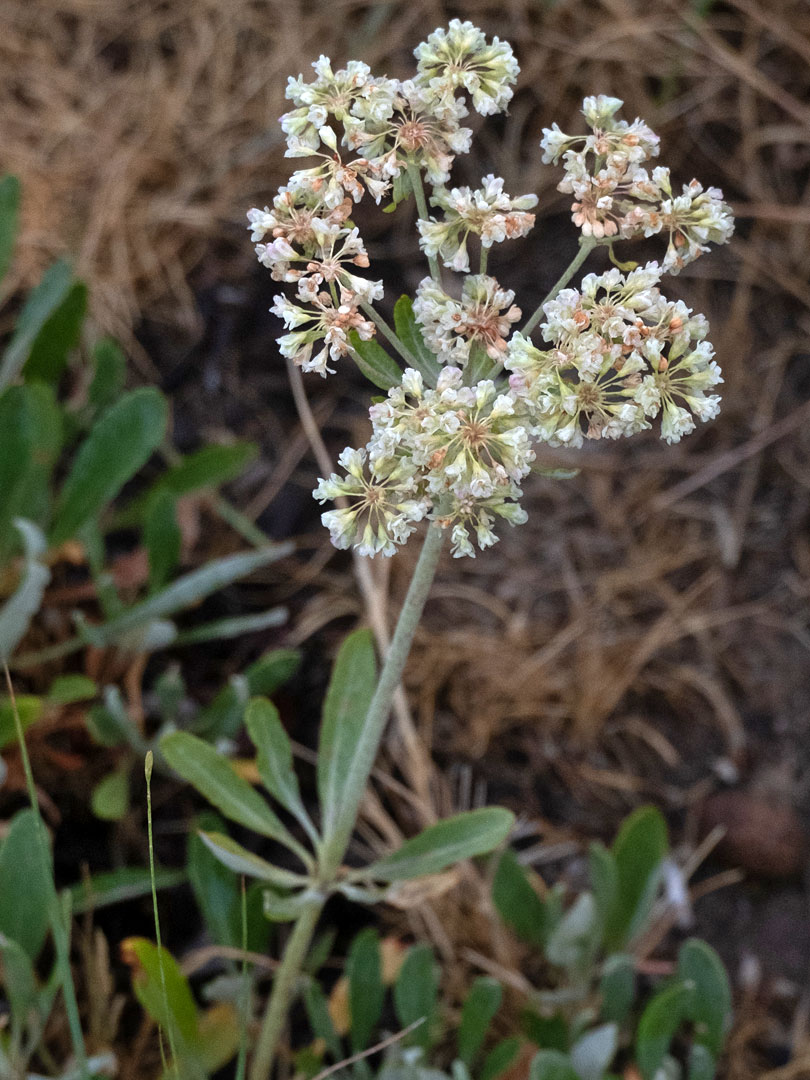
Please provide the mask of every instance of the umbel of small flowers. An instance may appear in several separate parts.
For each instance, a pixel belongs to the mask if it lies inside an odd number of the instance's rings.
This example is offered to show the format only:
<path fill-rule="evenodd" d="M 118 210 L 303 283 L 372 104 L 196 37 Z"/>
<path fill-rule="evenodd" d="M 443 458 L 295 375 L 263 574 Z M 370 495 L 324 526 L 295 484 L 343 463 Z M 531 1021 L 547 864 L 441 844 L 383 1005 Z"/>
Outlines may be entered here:
<path fill-rule="evenodd" d="M 345 449 L 339 460 L 344 472 L 321 480 L 314 493 L 319 502 L 338 501 L 322 518 L 336 547 L 391 556 L 425 518 L 437 522 L 451 533 L 453 555 L 470 556 L 496 542 L 496 524 L 525 522 L 521 486 L 533 467 L 536 443 L 580 447 L 585 439 L 618 438 L 647 430 L 659 418 L 661 437 L 672 443 L 718 413 L 720 372 L 707 339 L 707 320 L 659 291 L 663 274 L 676 274 L 710 247 L 730 240 L 734 221 L 720 191 L 693 180 L 674 195 L 668 168 L 644 165 L 659 154 L 659 137 L 641 120 L 618 120 L 621 100 L 603 96 L 585 98 L 582 110 L 589 134 L 565 135 L 556 124 L 543 132 L 544 162 L 564 165 L 559 189 L 572 195 L 572 220 L 581 232 L 580 251 L 557 287 L 520 329 L 521 307 L 486 269 L 492 245 L 527 235 L 534 224 L 535 195 L 509 196 L 501 179 L 488 174 L 477 189 L 448 186 L 454 158 L 470 150 L 471 130 L 461 125 L 470 105 L 484 116 L 507 110 L 519 69 L 509 45 L 456 18 L 417 47 L 415 76 L 405 82 L 377 75 L 358 60 L 337 71 L 323 55 L 313 64 L 315 79 L 291 78 L 286 92 L 294 107 L 281 118 L 290 157 L 315 159 L 315 164 L 294 173 L 269 206 L 248 215 L 258 257 L 276 281 L 294 286 L 294 297 L 279 293 L 272 308 L 288 330 L 278 341 L 281 353 L 305 372 L 332 373 L 333 363 L 350 356 L 368 374 L 369 342 L 379 334 L 398 356 L 399 364 L 374 341 L 375 357 L 385 359 L 384 380 L 369 376 L 389 392 L 370 407 L 371 434 L 365 449 Z M 363 275 L 370 259 L 351 217 L 353 205 L 368 197 L 393 209 L 415 197 L 419 243 L 431 267 L 412 301 L 400 300 L 395 332 L 373 305 L 383 298 L 383 282 Z M 662 260 L 586 275 L 578 288 L 565 287 L 593 248 L 643 237 L 664 239 Z M 464 275 L 458 287 L 444 279 L 441 268 Z M 471 243 L 480 265 L 471 270 Z M 536 327 L 543 343 L 530 338 Z"/>

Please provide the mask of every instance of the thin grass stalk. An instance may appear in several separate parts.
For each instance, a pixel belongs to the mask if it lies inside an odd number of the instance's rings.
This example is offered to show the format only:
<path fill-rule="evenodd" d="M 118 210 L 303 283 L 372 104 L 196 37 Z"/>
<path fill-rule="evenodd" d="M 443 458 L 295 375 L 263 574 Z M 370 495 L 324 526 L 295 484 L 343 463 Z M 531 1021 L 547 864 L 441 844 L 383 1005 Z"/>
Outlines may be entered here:
<path fill-rule="evenodd" d="M 39 807 L 35 784 L 21 721 L 8 665 L 4 662 L 3 666 L 15 723 L 15 730 L 20 750 L 29 801 L 36 823 L 36 830 L 44 861 L 51 871 L 51 893 L 48 904 L 51 931 L 55 948 L 60 981 L 64 999 L 73 1052 L 77 1065 L 78 1074 L 81 1080 L 90 1080 L 90 1073 L 85 1049 L 77 998 L 70 964 L 69 941 L 53 875 L 51 856 Z"/>

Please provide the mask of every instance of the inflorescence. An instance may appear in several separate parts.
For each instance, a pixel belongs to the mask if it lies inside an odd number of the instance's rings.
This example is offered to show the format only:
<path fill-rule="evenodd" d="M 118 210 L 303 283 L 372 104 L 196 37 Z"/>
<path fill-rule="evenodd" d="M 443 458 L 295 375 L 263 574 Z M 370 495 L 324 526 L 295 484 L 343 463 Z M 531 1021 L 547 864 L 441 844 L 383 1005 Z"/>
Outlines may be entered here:
<path fill-rule="evenodd" d="M 522 316 L 513 294 L 485 271 L 491 246 L 527 234 L 534 224 L 535 195 L 509 196 L 498 176 L 485 176 L 479 189 L 447 187 L 455 156 L 469 151 L 472 131 L 460 123 L 468 114 L 464 93 L 482 116 L 506 111 L 519 70 L 510 46 L 457 19 L 416 47 L 417 76 L 405 82 L 374 75 L 357 60 L 335 73 L 326 56 L 313 63 L 315 81 L 290 78 L 286 94 L 295 107 L 281 118 L 290 157 L 317 158 L 316 166 L 296 171 L 269 207 L 248 213 L 257 255 L 276 281 L 295 285 L 295 298 L 277 294 L 272 309 L 286 324 L 279 351 L 304 371 L 326 375 L 343 356 L 356 357 L 384 323 L 373 305 L 383 297 L 383 283 L 357 273 L 369 267 L 368 254 L 350 213 L 365 196 L 397 204 L 415 194 L 420 213 L 416 228 L 432 273 L 420 283 L 412 306 L 412 330 L 435 360 L 421 367 L 390 329 L 384 336 L 401 348 L 406 366 L 400 382 L 370 408 L 372 435 L 364 450 L 346 449 L 339 459 L 345 473 L 320 480 L 314 497 L 340 503 L 322 516 L 336 546 L 391 556 L 426 517 L 451 530 L 454 556 L 474 555 L 473 538 L 482 550 L 496 542 L 496 521 L 524 522 L 521 484 L 533 467 L 535 443 L 579 447 L 584 439 L 617 438 L 646 430 L 660 416 L 662 437 L 672 443 L 718 413 L 720 398 L 712 391 L 722 380 L 707 334 L 707 319 L 659 292 L 662 274 L 673 274 L 733 233 L 733 217 L 719 190 L 692 181 L 674 195 L 668 168 L 644 166 L 659 153 L 659 138 L 640 118 L 630 123 L 616 118 L 622 101 L 603 96 L 585 98 L 582 109 L 590 134 L 568 136 L 555 124 L 543 134 L 544 161 L 565 167 L 559 190 L 572 196 L 572 220 L 588 248 L 628 240 L 661 236 L 667 243 L 661 262 L 587 275 L 578 288 L 563 288 L 546 301 L 529 326 L 539 325 L 543 347 L 517 328 Z M 456 298 L 448 291 L 439 266 L 466 275 Z M 470 272 L 470 237 L 480 258 L 479 273 Z M 422 177 L 431 186 L 430 214 L 423 196 Z"/>

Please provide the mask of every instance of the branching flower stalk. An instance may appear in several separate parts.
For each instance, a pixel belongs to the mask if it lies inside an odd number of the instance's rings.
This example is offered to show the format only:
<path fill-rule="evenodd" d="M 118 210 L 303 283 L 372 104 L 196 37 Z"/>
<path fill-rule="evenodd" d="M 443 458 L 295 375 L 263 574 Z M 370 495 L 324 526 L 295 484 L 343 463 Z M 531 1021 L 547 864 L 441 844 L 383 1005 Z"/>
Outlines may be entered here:
<path fill-rule="evenodd" d="M 272 309 L 286 324 L 279 348 L 292 366 L 326 377 L 347 356 L 387 395 L 369 407 L 370 436 L 364 448 L 346 448 L 338 459 L 344 471 L 323 477 L 313 493 L 318 501 L 336 503 L 321 516 L 335 546 L 369 556 L 390 556 L 427 522 L 426 539 L 368 712 L 353 750 L 343 818 L 318 848 L 319 889 L 300 913 L 278 970 L 251 1068 L 250 1080 L 266 1080 L 324 897 L 339 877 L 364 792 L 447 534 L 454 557 L 470 557 L 497 542 L 500 522 L 525 523 L 521 486 L 533 469 L 536 445 L 580 447 L 585 439 L 620 438 L 648 430 L 660 416 L 662 438 L 673 443 L 718 413 L 720 398 L 712 391 L 722 381 L 703 316 L 661 294 L 661 278 L 678 273 L 714 245 L 728 242 L 734 222 L 720 191 L 693 180 L 675 193 L 668 168 L 646 166 L 659 152 L 659 138 L 643 120 L 619 120 L 620 100 L 600 95 L 582 102 L 587 134 L 565 135 L 555 123 L 543 133 L 544 162 L 564 166 L 559 190 L 572 196 L 572 221 L 581 234 L 577 255 L 544 301 L 529 297 L 530 317 L 518 331 L 523 309 L 490 271 L 493 246 L 524 236 L 533 228 L 537 195 L 509 196 L 500 177 L 486 175 L 477 189 L 449 186 L 454 158 L 470 149 L 472 130 L 461 125 L 470 105 L 484 116 L 507 111 L 519 68 L 509 45 L 456 18 L 416 47 L 417 73 L 405 81 L 375 75 L 359 60 L 335 72 L 324 55 L 313 64 L 315 79 L 291 78 L 286 92 L 293 106 L 281 119 L 290 157 L 315 159 L 315 164 L 294 172 L 270 205 L 247 215 L 258 257 L 275 281 L 295 287 L 294 297 L 279 292 Z M 375 307 L 384 297 L 383 282 L 363 275 L 370 261 L 352 214 L 353 205 L 368 197 L 394 211 L 414 195 L 418 237 L 430 269 L 414 296 L 397 301 L 393 329 Z M 661 262 L 627 263 L 570 283 L 595 248 L 653 236 L 666 240 Z M 405 362 L 405 371 L 376 339 L 379 335 Z M 441 268 L 464 277 L 445 283 Z M 471 245 L 478 273 L 470 269 Z"/>

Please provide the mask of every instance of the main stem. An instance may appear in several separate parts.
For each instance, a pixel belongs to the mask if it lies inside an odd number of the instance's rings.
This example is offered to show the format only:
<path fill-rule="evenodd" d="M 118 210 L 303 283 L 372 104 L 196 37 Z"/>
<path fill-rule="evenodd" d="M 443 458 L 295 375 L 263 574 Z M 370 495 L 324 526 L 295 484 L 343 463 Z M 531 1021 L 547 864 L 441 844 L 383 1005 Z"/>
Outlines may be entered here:
<path fill-rule="evenodd" d="M 249 1073 L 249 1080 L 269 1080 L 276 1047 L 282 1031 L 295 989 L 295 985 L 310 945 L 318 918 L 325 903 L 321 900 L 306 908 L 298 918 L 284 949 L 283 957 L 274 977 L 272 991 L 262 1025 L 258 1042 Z"/>
<path fill-rule="evenodd" d="M 325 885 L 334 881 L 351 839 L 362 799 L 381 743 L 394 694 L 400 683 L 411 647 L 437 568 L 444 537 L 443 529 L 434 522 L 429 527 L 365 721 L 352 764 L 345 781 L 347 800 L 343 807 L 343 823 L 326 842 L 321 853 L 321 877 Z M 291 1002 L 297 980 L 325 900 L 320 900 L 307 907 L 296 922 L 275 977 L 248 1080 L 269 1080 L 276 1048 Z"/>
<path fill-rule="evenodd" d="M 578 253 L 560 278 L 529 319 L 520 332 L 527 337 L 535 328 L 544 314 L 543 308 L 546 303 L 555 298 L 558 294 L 568 283 L 598 243 L 593 237 L 581 238 Z"/>

